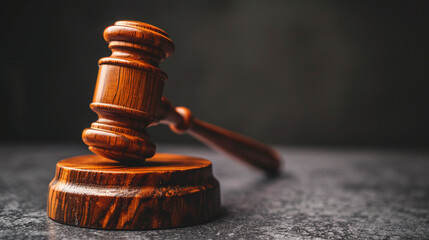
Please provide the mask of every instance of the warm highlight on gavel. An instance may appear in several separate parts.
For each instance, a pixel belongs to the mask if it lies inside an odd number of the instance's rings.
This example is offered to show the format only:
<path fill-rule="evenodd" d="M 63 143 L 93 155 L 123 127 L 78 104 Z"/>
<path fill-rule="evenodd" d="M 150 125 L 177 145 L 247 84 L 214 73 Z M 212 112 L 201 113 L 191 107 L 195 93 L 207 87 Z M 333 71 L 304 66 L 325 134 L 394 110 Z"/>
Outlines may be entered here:
<path fill-rule="evenodd" d="M 160 69 L 159 65 L 166 58 L 172 55 L 174 51 L 174 44 L 165 31 L 153 26 L 142 22 L 130 21 L 118 21 L 112 26 L 107 27 L 104 32 L 104 38 L 108 43 L 113 55 L 99 60 L 99 72 L 93 101 L 90 105 L 91 109 L 98 114 L 99 119 L 88 128 L 83 131 L 82 138 L 92 152 L 107 158 L 124 163 L 133 163 L 150 158 L 155 154 L 156 148 L 155 144 L 150 141 L 146 128 L 160 123 L 169 125 L 172 130 L 177 133 L 187 133 L 213 148 L 265 171 L 270 174 L 276 173 L 279 169 L 280 159 L 276 151 L 270 147 L 252 139 L 194 118 L 190 110 L 184 107 L 175 107 L 162 95 L 164 84 L 167 80 L 167 74 Z"/>

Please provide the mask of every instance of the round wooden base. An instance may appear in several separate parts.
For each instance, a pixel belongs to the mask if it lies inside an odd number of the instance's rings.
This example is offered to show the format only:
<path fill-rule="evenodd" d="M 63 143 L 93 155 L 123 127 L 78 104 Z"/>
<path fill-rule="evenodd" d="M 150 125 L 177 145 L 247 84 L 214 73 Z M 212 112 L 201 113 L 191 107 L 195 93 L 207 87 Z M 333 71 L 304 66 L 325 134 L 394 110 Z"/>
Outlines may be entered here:
<path fill-rule="evenodd" d="M 204 159 L 180 155 L 166 154 L 157 154 L 153 157 L 138 165 L 126 165 L 95 155 L 79 156 L 63 160 L 57 163 L 55 177 L 49 185 L 49 189 L 47 213 L 50 218 L 61 223 L 83 227 L 106 229 L 126 229 L 133 230 L 171 228 L 198 224 L 212 220 L 220 213 L 220 193 L 219 184 L 212 174 L 211 162 Z"/>

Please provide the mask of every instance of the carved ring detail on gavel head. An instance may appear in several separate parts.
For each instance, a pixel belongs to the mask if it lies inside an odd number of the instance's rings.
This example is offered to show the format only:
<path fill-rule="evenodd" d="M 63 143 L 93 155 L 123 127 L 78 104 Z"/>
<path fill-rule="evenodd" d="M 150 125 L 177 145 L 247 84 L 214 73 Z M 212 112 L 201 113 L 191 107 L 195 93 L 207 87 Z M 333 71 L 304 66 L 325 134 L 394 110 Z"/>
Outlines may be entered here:
<path fill-rule="evenodd" d="M 85 129 L 82 135 L 83 140 L 94 153 L 119 161 L 128 161 L 143 160 L 154 155 L 156 147 L 150 140 L 146 130 L 148 126 L 158 124 L 160 107 L 164 83 L 167 79 L 167 74 L 158 68 L 160 63 L 174 52 L 174 44 L 167 34 L 162 30 L 149 24 L 133 21 L 118 21 L 112 26 L 106 28 L 104 32 L 104 38 L 108 43 L 112 52 L 111 56 L 99 60 L 99 71 L 93 101 L 90 105 L 91 109 L 98 114 L 99 118 L 96 122 L 92 123 L 91 128 Z"/>

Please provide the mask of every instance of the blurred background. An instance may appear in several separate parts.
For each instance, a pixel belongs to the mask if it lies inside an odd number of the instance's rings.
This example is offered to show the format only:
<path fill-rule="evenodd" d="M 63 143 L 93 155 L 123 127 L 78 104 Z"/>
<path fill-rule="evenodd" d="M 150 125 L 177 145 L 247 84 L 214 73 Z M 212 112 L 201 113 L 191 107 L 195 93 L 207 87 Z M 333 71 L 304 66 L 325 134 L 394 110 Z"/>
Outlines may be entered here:
<path fill-rule="evenodd" d="M 429 26 L 428 1 L 217 1 L 8 1 L 1 7 L 2 47 L 0 92 L 1 116 L 0 141 L 4 143 L 58 143 L 81 142 L 81 131 L 98 118 L 89 108 L 98 72 L 97 59 L 111 54 L 102 36 L 104 28 L 119 20 L 138 20 L 152 24 L 168 32 L 176 45 L 176 53 L 160 66 L 170 76 L 163 93 L 175 104 L 189 107 L 198 118 L 272 144 L 304 146 L 351 146 L 428 148 L 429 134 L 429 64 Z M 156 143 L 197 143 L 189 137 L 173 135 L 165 125 L 148 130 Z"/>

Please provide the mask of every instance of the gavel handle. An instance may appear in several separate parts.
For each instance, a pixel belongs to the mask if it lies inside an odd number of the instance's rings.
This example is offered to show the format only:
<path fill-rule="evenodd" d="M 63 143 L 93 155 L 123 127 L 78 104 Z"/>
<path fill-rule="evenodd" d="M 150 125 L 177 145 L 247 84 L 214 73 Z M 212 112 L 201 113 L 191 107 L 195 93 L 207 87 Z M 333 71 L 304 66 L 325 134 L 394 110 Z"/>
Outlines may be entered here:
<path fill-rule="evenodd" d="M 171 103 L 163 96 L 160 117 L 160 123 L 169 125 L 174 132 L 181 134 L 186 133 L 194 137 L 212 148 L 225 153 L 235 158 L 260 169 L 271 175 L 278 173 L 280 165 L 280 158 L 278 153 L 270 147 L 264 144 L 247 137 L 197 119 L 194 119 L 190 110 L 184 107 L 173 107 Z"/>

